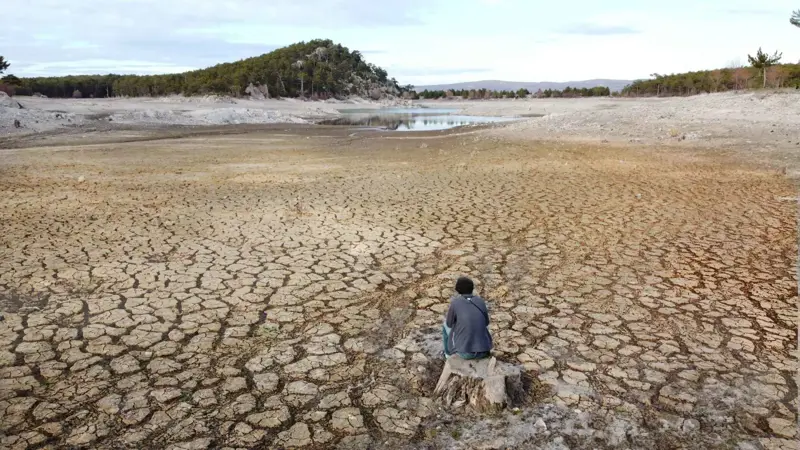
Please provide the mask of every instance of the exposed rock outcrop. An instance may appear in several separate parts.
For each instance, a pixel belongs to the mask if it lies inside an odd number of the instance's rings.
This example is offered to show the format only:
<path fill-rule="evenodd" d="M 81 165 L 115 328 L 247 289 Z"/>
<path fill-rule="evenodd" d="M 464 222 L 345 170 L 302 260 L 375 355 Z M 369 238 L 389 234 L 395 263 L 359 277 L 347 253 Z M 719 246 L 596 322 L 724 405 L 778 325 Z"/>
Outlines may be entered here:
<path fill-rule="evenodd" d="M 250 83 L 244 92 L 249 95 L 250 95 L 251 99 L 256 100 L 260 100 L 269 99 L 269 91 L 267 85 L 257 85 L 257 86 L 252 83 Z"/>

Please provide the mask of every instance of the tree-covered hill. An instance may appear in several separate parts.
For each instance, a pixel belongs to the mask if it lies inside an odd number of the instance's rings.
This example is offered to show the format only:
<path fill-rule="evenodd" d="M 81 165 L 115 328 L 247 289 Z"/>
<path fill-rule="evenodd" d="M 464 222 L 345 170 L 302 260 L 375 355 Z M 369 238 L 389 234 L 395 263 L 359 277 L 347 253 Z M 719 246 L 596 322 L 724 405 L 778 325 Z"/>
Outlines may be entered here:
<path fill-rule="evenodd" d="M 200 94 L 245 95 L 248 87 L 251 83 L 259 88 L 260 93 L 276 97 L 294 97 L 305 96 L 317 98 L 353 95 L 378 97 L 384 94 L 400 94 L 400 89 L 395 80 L 388 78 L 386 71 L 365 61 L 360 52 L 354 51 L 328 40 L 313 40 L 287 46 L 263 55 L 229 63 L 225 63 L 204 69 L 177 74 L 139 76 L 135 75 L 91 75 L 31 78 L 20 78 L 16 90 L 17 95 L 29 95 L 38 93 L 51 97 L 66 97 L 157 96 L 173 94 L 196 95 Z"/>
<path fill-rule="evenodd" d="M 763 70 L 753 67 L 740 67 L 667 75 L 653 74 L 651 79 L 635 81 L 622 90 L 622 95 L 635 96 L 678 96 L 705 93 L 766 87 L 776 88 L 791 87 L 800 87 L 800 64 L 784 64 L 768 67 L 765 81 Z"/>

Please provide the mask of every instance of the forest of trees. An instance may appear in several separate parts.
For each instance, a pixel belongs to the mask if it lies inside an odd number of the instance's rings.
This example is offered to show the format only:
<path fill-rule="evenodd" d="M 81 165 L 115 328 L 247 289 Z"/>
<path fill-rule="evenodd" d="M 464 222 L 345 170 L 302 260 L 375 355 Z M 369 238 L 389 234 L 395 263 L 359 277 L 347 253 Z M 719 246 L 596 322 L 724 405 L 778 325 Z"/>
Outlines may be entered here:
<path fill-rule="evenodd" d="M 200 94 L 214 94 L 242 96 L 250 84 L 261 85 L 274 97 L 296 97 L 303 96 L 317 98 L 352 95 L 375 96 L 384 93 L 399 94 L 403 89 L 394 79 L 390 79 L 384 69 L 366 62 L 360 52 L 354 51 L 328 40 L 313 40 L 287 46 L 260 56 L 179 74 L 137 76 L 112 74 L 53 77 L 21 78 L 14 87 L 17 94 L 26 95 L 37 93 L 52 97 L 72 97 L 159 96 L 173 94 L 195 95 Z"/>
<path fill-rule="evenodd" d="M 724 69 L 700 71 L 678 74 L 665 75 L 656 73 L 651 75 L 652 79 L 638 80 L 627 86 L 620 93 L 627 96 L 678 96 L 725 91 L 758 88 L 800 88 L 800 64 L 779 64 L 782 58 L 782 54 L 776 51 L 772 55 L 759 48 L 755 55 L 748 55 L 748 61 L 752 67 L 746 67 L 736 64 Z M 800 10 L 796 10 L 792 13 L 789 22 L 800 29 Z"/>
<path fill-rule="evenodd" d="M 622 95 L 631 96 L 678 96 L 766 87 L 778 88 L 787 87 L 800 87 L 800 64 L 783 64 L 768 67 L 766 73 L 766 80 L 763 75 L 763 68 L 751 67 L 735 67 L 722 69 L 667 75 L 653 74 L 651 79 L 636 81 L 622 89 Z"/>
<path fill-rule="evenodd" d="M 563 90 L 548 89 L 544 91 L 540 90 L 535 93 L 531 93 L 528 89 L 522 88 L 516 91 L 507 91 L 509 90 L 497 91 L 484 89 L 470 90 L 437 90 L 431 91 L 425 90 L 415 94 L 419 98 L 428 99 L 451 98 L 459 97 L 465 99 L 485 99 L 508 98 L 524 98 L 531 95 L 537 98 L 566 98 L 583 97 L 610 96 L 612 91 L 607 87 L 600 86 L 591 88 L 575 88 L 567 87 Z"/>
<path fill-rule="evenodd" d="M 455 98 L 457 97 L 467 99 L 481 99 L 504 98 L 513 98 L 528 95 L 528 91 L 523 89 L 519 91 L 497 91 L 485 89 L 470 90 L 466 89 L 462 90 L 426 90 L 421 92 L 417 92 L 415 97 L 423 99 Z"/>
<path fill-rule="evenodd" d="M 572 88 L 568 86 L 563 90 L 557 90 L 549 89 L 542 91 L 538 91 L 534 96 L 542 98 L 564 98 L 587 97 L 592 97 L 611 96 L 612 93 L 608 87 L 603 86 L 599 86 L 591 88 Z"/>

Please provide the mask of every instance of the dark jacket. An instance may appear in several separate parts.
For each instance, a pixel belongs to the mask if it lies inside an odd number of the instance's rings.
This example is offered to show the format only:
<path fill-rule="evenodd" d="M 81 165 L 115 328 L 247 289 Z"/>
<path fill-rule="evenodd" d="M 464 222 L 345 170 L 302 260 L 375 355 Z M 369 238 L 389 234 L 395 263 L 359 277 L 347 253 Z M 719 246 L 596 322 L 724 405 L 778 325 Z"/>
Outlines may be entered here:
<path fill-rule="evenodd" d="M 468 353 L 487 352 L 491 350 L 493 345 L 492 338 L 488 330 L 489 320 L 488 310 L 485 302 L 480 296 L 472 295 L 457 295 L 452 297 L 446 317 L 445 323 L 451 330 L 448 345 L 450 351 L 454 353 Z"/>

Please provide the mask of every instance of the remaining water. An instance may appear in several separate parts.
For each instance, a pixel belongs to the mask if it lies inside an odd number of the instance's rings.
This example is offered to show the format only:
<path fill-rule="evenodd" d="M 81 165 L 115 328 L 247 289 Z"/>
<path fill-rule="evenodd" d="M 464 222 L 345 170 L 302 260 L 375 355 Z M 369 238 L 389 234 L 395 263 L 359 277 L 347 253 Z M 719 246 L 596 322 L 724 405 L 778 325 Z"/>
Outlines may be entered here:
<path fill-rule="evenodd" d="M 340 110 L 344 117 L 320 122 L 326 125 L 338 125 L 357 126 L 396 131 L 428 131 L 443 130 L 465 125 L 480 124 L 506 121 L 514 119 L 500 117 L 476 116 L 455 115 L 456 109 L 410 108 L 389 108 L 385 109 L 352 109 Z"/>

